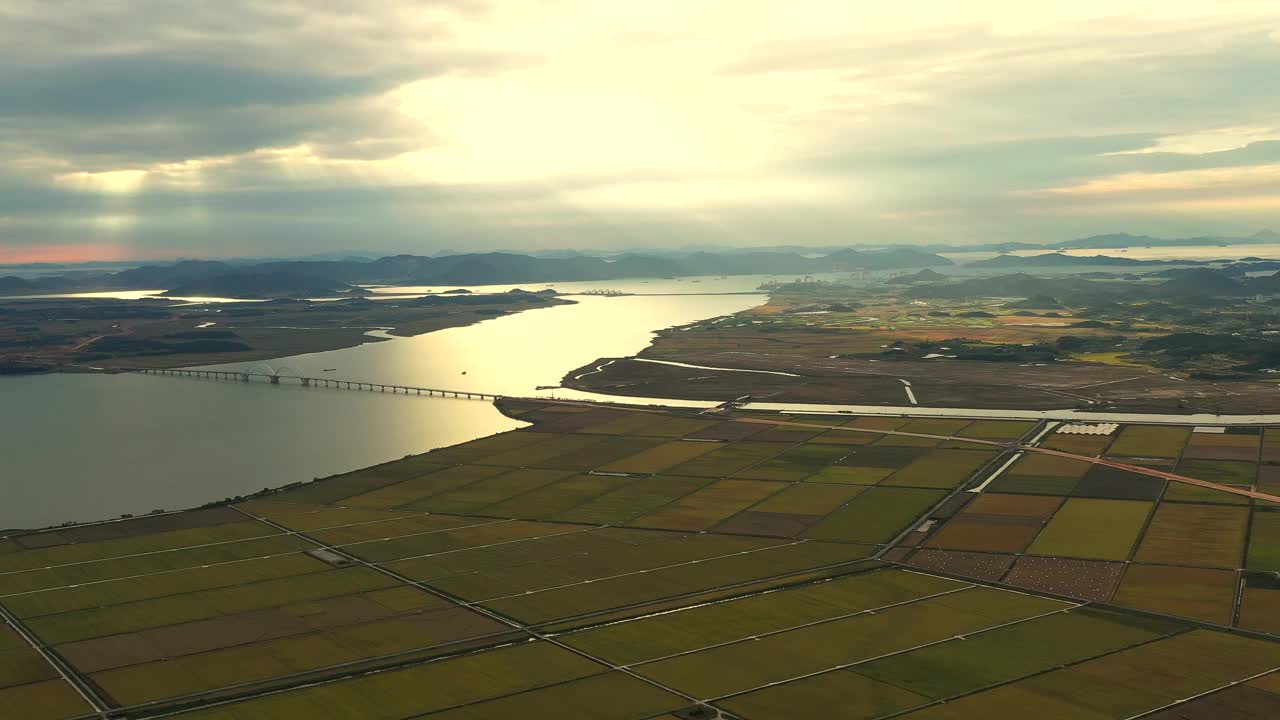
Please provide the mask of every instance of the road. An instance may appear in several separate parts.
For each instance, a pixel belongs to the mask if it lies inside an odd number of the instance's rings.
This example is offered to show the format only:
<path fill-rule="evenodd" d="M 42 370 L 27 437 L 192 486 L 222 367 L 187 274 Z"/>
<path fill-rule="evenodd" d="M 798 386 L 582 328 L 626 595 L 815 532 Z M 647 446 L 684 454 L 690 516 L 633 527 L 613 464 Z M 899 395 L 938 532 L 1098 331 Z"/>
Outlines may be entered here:
<path fill-rule="evenodd" d="M 1280 425 L 1280 414 L 1219 415 L 1206 413 L 1188 414 L 1140 413 L 1068 409 L 1030 410 L 975 408 L 949 408 L 907 405 L 901 406 L 881 405 L 825 404 L 753 402 L 744 405 L 742 409 L 796 414 L 929 417 L 975 419 L 1052 420 L 1093 423 L 1106 422 L 1185 425 Z M 554 392 L 557 400 L 567 400 L 598 405 L 602 404 L 709 409 L 719 405 L 723 400 L 691 400 L 614 395 L 562 388 L 556 388 Z M 552 400 L 546 395 L 525 399 Z"/>

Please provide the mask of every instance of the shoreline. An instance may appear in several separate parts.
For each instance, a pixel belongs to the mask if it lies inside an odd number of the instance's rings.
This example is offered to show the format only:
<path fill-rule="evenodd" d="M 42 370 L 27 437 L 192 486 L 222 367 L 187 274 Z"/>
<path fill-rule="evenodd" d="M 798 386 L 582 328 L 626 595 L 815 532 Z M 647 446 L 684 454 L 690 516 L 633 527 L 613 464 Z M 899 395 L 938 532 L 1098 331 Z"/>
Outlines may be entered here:
<path fill-rule="evenodd" d="M 120 321 L 115 328 L 75 345 L 35 353 L 0 355 L 0 377 L 63 374 L 104 374 L 145 369 L 170 369 L 240 362 L 265 362 L 298 355 L 339 350 L 400 338 L 415 337 L 436 331 L 478 324 L 487 320 L 527 311 L 575 304 L 574 300 L 555 297 L 541 299 L 537 305 L 506 303 L 478 303 L 455 308 L 446 306 L 401 307 L 394 304 L 357 310 L 356 325 L 316 326 L 315 318 L 297 318 L 313 321 L 296 326 L 281 326 L 273 324 L 298 322 L 292 318 L 309 313 L 332 316 L 335 311 L 320 302 L 279 310 L 278 316 L 268 316 L 270 324 L 253 324 L 258 315 L 236 321 L 236 316 L 220 314 L 227 308 L 189 307 L 164 308 L 180 313 L 169 318 L 156 318 L 153 323 Z M 170 337 L 153 333 L 166 330 L 192 332 L 182 323 L 208 316 L 219 320 L 209 331 L 229 331 L 249 349 L 235 351 L 121 355 L 99 359 L 78 359 L 96 342 L 108 338 L 126 339 L 137 336 L 145 340 Z M 100 299 L 64 299 L 65 307 L 90 307 Z M 140 302 L 147 308 L 148 301 L 117 301 L 133 305 Z M 23 366 L 39 368 L 26 371 L 13 371 Z"/>

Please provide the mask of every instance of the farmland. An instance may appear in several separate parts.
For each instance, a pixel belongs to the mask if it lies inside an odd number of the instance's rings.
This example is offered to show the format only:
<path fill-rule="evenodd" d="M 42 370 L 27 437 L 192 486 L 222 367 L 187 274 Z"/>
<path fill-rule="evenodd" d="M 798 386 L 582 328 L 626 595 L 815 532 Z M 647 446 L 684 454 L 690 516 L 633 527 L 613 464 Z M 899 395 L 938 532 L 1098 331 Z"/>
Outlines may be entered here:
<path fill-rule="evenodd" d="M 1265 489 L 1269 431 L 1192 432 L 1189 428 L 1125 426 L 1107 435 L 1072 435 L 1022 421 L 694 414 L 504 400 L 503 411 L 531 424 L 527 428 L 211 508 L 0 537 L 0 700 L 33 720 L 63 720 L 100 714 L 209 720 L 323 718 L 693 718 L 713 707 L 745 720 L 802 717 L 814 708 L 831 707 L 847 718 L 1130 717 L 1206 693 L 1196 702 L 1249 702 L 1280 713 L 1280 628 L 1273 619 L 1280 606 L 1280 514 L 1266 501 L 1220 488 Z M 1219 485 L 1199 486 L 1148 474 L 1149 465 Z M 1069 457 L 1036 452 L 1039 447 L 1081 452 Z"/>
<path fill-rule="evenodd" d="M 874 278 L 773 286 L 767 304 L 731 315 L 662 330 L 654 342 L 635 357 L 598 360 L 565 374 L 561 382 L 572 388 L 616 395 L 727 400 L 747 395 L 772 402 L 1008 409 L 1105 409 L 1129 412 L 1253 414 L 1280 411 L 1280 398 L 1274 391 L 1275 340 L 1264 330 L 1274 317 L 1274 308 L 1239 293 L 1234 297 L 1192 298 L 1180 293 L 1162 294 L 1163 273 L 1140 276 L 1112 274 L 1104 278 L 1065 277 L 1041 267 L 1042 278 L 1023 274 L 989 276 L 968 268 L 949 268 L 949 274 L 917 282 L 910 276 L 879 282 Z M 1166 446 L 1178 445 L 1183 428 L 1137 431 L 1168 436 Z M 681 364 L 746 372 L 710 372 Z"/>
<path fill-rule="evenodd" d="M 1028 453 L 1020 457 L 980 495 L 943 523 L 906 562 L 922 567 L 1003 582 L 1013 586 L 1266 632 L 1279 629 L 1265 614 L 1275 599 L 1275 583 L 1257 571 L 1276 571 L 1278 519 L 1273 502 L 1076 459 Z M 1137 466 L 1171 469 L 1184 476 L 1243 490 L 1260 489 L 1270 466 L 1262 455 L 1263 439 L 1276 435 L 1270 428 L 1201 428 L 1131 425 L 1107 435 L 1048 434 L 1042 446 L 1075 451 Z"/>

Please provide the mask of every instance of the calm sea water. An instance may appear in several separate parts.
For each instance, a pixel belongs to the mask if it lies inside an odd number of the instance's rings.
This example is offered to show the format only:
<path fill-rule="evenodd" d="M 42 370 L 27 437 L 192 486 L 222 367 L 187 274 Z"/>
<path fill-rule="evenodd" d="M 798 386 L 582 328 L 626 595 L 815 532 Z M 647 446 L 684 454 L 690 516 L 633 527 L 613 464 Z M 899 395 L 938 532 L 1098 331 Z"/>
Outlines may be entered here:
<path fill-rule="evenodd" d="M 184 507 L 362 467 L 522 426 L 484 402 L 326 389 L 142 375 L 52 375 L 0 379 L 0 529 L 32 527 Z M 583 298 L 579 304 L 535 310 L 430 334 L 272 361 L 309 375 L 530 396 L 537 385 L 556 385 L 565 373 L 600 357 L 632 355 L 648 344 L 655 330 L 747 309 L 763 301 L 760 295 Z M 741 278 L 736 290 L 755 288 L 760 279 Z"/>

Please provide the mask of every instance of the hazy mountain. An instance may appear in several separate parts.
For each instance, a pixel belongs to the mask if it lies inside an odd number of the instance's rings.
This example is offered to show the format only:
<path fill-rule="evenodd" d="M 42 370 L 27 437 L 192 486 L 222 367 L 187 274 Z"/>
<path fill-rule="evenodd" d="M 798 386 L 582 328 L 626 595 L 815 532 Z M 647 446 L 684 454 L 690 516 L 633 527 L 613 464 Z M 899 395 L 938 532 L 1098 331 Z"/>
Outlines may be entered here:
<path fill-rule="evenodd" d="M 955 264 L 943 256 L 913 246 L 873 250 L 841 249 L 817 258 L 794 252 L 766 251 L 723 253 L 695 252 L 684 256 L 631 254 L 609 257 L 578 255 L 536 257 L 517 253 L 476 253 L 431 257 L 401 254 L 372 260 L 280 260 L 241 265 L 218 261 L 189 260 L 168 264 L 153 264 L 112 273 L 95 273 L 26 279 L 6 278 L 0 286 L 0 293 L 9 295 L 121 289 L 160 289 L 180 291 L 182 295 L 253 296 L 258 295 L 325 295 L 361 284 L 416 285 L 476 285 L 506 283 L 544 283 L 574 281 L 601 281 L 629 278 L 759 274 L 795 274 L 944 267 Z M 1049 253 L 1029 258 L 1002 256 L 970 265 L 997 268 L 1105 265 L 1125 266 L 1160 265 L 1168 262 L 1109 257 L 1079 258 Z M 942 278 L 922 276 L 924 283 Z"/>
<path fill-rule="evenodd" d="M 1177 297 L 1201 297 L 1236 296 L 1249 294 L 1248 288 L 1240 282 L 1233 279 L 1224 273 L 1204 268 L 1198 268 L 1178 275 L 1161 284 L 1156 290 L 1159 295 Z"/>
<path fill-rule="evenodd" d="M 926 282 L 939 282 L 947 280 L 947 276 L 930 269 L 926 268 L 915 273 L 903 275 L 893 278 L 888 281 L 891 284 L 908 284 Z"/>
<path fill-rule="evenodd" d="M 195 280 L 170 289 L 162 294 L 175 297 L 194 296 L 244 298 L 281 297 L 323 297 L 353 292 L 356 288 L 305 274 L 282 272 L 247 272 L 216 275 Z"/>
<path fill-rule="evenodd" d="M 994 258 L 967 263 L 967 267 L 980 268 L 1060 267 L 1103 266 L 1130 267 L 1137 266 L 1155 266 L 1173 264 L 1188 265 L 1203 264 L 1198 261 L 1145 260 L 1134 258 L 1102 255 L 1084 256 L 1076 256 L 1059 253 L 1045 253 L 1040 255 L 1028 256 L 1001 255 Z"/>
<path fill-rule="evenodd" d="M 823 258 L 829 265 L 832 271 L 865 270 L 877 270 L 900 269 L 955 265 L 952 261 L 940 255 L 912 247 L 898 247 L 867 251 L 860 251 L 852 249 L 841 250 L 830 254 Z"/>
<path fill-rule="evenodd" d="M 195 280 L 233 271 L 233 266 L 223 262 L 215 261 L 187 260 L 168 265 L 150 265 L 122 271 L 108 276 L 112 287 L 127 289 L 166 289 Z"/>
<path fill-rule="evenodd" d="M 0 294 L 26 294 L 32 287 L 31 282 L 14 276 L 0 277 Z"/>
<path fill-rule="evenodd" d="M 1052 247 L 1065 248 L 1124 248 L 1166 244 L 1172 242 L 1145 235 L 1134 235 L 1126 233 L 1097 235 L 1053 244 Z"/>

